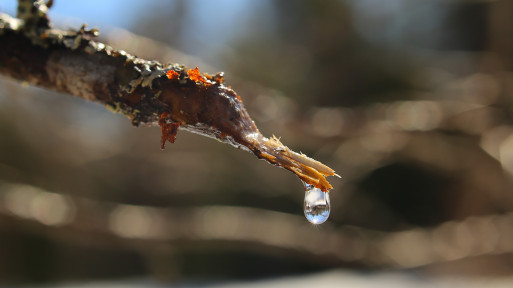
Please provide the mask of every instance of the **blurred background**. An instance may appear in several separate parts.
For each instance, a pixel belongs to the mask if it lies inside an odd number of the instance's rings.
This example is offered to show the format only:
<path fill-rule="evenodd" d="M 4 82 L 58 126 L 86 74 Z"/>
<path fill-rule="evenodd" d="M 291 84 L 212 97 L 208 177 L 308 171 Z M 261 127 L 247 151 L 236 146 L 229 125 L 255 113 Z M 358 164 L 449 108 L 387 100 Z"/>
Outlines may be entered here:
<path fill-rule="evenodd" d="M 217 0 L 135 1 L 56 1 L 49 13 L 55 27 L 78 27 L 84 22 L 101 30 L 101 40 L 140 57 L 200 67 L 201 72 L 225 71 L 227 84 L 237 91 L 264 136 L 279 135 L 283 143 L 334 168 L 343 179 L 332 179 L 330 221 L 320 226 L 311 226 L 303 216 L 303 186 L 293 174 L 256 160 L 253 155 L 196 135 L 179 131 L 176 143 L 160 151 L 160 128 L 132 127 L 128 118 L 113 114 L 100 105 L 0 78 L 0 284 L 43 284 L 115 281 L 153 285 L 212 285 L 259 280 L 262 286 L 322 283 L 356 283 L 364 278 L 369 288 L 388 283 L 376 276 L 386 272 L 423 282 L 449 279 L 509 286 L 513 278 L 513 1 L 434 0 L 282 1 Z M 15 16 L 16 0 L 0 0 L 0 11 Z M 320 282 L 307 282 L 309 274 Z"/>

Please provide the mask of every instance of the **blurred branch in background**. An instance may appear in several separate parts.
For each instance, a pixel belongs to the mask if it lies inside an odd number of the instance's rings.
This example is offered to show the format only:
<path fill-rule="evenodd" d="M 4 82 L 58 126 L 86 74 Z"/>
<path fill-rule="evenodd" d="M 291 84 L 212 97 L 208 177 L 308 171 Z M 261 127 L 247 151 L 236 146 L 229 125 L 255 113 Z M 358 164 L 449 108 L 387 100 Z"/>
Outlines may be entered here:
<path fill-rule="evenodd" d="M 7 80 L 1 80 L 0 115 L 0 187 L 1 279 L 18 282 L 142 275 L 150 275 L 167 279 L 253 278 L 307 272 L 336 267 L 359 270 L 404 269 L 430 275 L 511 276 L 513 244 L 513 127 L 512 108 L 513 90 L 511 21 L 512 1 L 449 1 L 411 2 L 370 0 L 354 2 L 334 1 L 302 1 L 273 3 L 254 18 L 272 21 L 274 29 L 251 25 L 255 30 L 234 41 L 230 54 L 212 60 L 229 64 L 232 85 L 243 95 L 248 109 L 263 132 L 274 133 L 343 173 L 344 179 L 333 193 L 331 221 L 318 228 L 308 225 L 302 216 L 300 186 L 292 176 L 267 169 L 265 163 L 253 163 L 251 156 L 215 143 L 200 141 L 193 135 L 183 135 L 172 148 L 162 153 L 148 138 L 158 139 L 159 130 L 132 129 L 122 119 L 95 106 L 35 88 L 23 87 Z M 199 62 L 147 39 L 118 29 L 106 34 L 105 41 L 140 56 L 166 61 L 173 59 L 186 64 Z M 140 18 L 149 27 L 167 27 L 168 17 Z M 19 254 L 10 251 L 25 251 L 33 266 L 19 261 Z M 192 34 L 184 25 L 178 27 L 183 36 Z M 183 12 L 193 9 L 183 1 Z M 40 267 L 50 267 L 37 274 Z"/>
<path fill-rule="evenodd" d="M 312 234 L 312 227 L 305 225 L 303 217 L 261 209 L 223 206 L 205 206 L 193 208 L 160 208 L 121 204 L 77 198 L 49 192 L 28 185 L 3 183 L 0 188 L 0 196 L 2 200 L 2 222 L 4 226 L 19 225 L 34 233 L 47 235 L 53 240 L 81 245 L 87 236 L 86 244 L 113 249 L 133 249 L 147 256 L 157 253 L 172 253 L 179 249 L 193 250 L 200 246 L 207 246 L 214 249 L 228 245 L 236 245 L 240 248 L 271 254 L 278 252 L 288 257 L 334 265 L 352 264 L 375 268 L 410 268 L 479 256 L 496 255 L 513 252 L 513 213 L 475 217 L 470 217 L 461 221 L 449 221 L 432 228 L 415 228 L 398 232 L 384 232 L 349 226 L 336 227 L 330 225 Z M 8 217 L 16 217 L 15 223 Z"/>

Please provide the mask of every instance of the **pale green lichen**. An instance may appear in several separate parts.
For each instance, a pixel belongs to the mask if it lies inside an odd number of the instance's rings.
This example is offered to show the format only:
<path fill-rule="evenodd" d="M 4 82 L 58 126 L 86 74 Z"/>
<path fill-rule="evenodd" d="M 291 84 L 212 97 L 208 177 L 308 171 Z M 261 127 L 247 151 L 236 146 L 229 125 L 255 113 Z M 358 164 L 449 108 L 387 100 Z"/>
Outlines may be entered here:
<path fill-rule="evenodd" d="M 142 65 L 138 65 L 133 68 L 140 73 L 138 77 L 130 81 L 127 86 L 124 90 L 129 93 L 131 93 L 139 86 L 144 87 L 148 87 L 152 90 L 152 83 L 154 79 L 164 76 L 168 70 L 162 68 L 161 66 L 155 63 L 142 63 Z"/>
<path fill-rule="evenodd" d="M 115 104 L 110 103 L 104 106 L 108 109 L 108 110 L 115 114 L 120 113 L 121 113 L 121 107 L 119 103 L 117 102 L 113 103 Z"/>
<path fill-rule="evenodd" d="M 3 29 L 16 30 L 20 29 L 23 23 L 21 20 L 10 16 L 6 14 L 1 14 L 0 21 L 0 30 L 1 28 L 0 33 L 4 33 Z"/>
<path fill-rule="evenodd" d="M 38 1 L 30 0 L 18 0 L 17 18 L 22 19 L 27 23 L 29 19 L 37 22 L 38 19 L 46 17 L 48 10 L 48 5 L 51 5 L 51 2 L 47 3 L 43 0 L 36 0 Z M 33 7 L 37 8 L 34 12 Z"/>
<path fill-rule="evenodd" d="M 79 48 L 82 40 L 82 35 L 78 35 L 74 38 L 68 38 L 63 40 L 62 42 L 64 45 L 72 50 L 75 50 Z"/>

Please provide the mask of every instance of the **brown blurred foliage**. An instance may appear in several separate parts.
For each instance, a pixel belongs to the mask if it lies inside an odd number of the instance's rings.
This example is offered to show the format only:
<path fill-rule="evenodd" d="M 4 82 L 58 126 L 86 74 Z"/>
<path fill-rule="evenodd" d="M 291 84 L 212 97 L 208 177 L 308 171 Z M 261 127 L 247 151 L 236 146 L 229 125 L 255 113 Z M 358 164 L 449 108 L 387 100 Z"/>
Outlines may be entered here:
<path fill-rule="evenodd" d="M 294 150 L 300 150 L 334 168 L 343 178 L 333 182 L 331 218 L 325 226 L 313 227 L 302 218 L 303 187 L 291 174 L 254 159 L 252 155 L 195 135 L 179 132 L 177 142 L 159 151 L 159 128 L 131 128 L 128 120 L 92 103 L 2 79 L 0 88 L 0 283 L 87 279 L 141 275 L 173 280 L 252 278 L 308 272 L 335 267 L 356 269 L 415 268 L 424 273 L 503 276 L 513 273 L 513 120 L 511 116 L 513 93 L 513 2 L 509 1 L 359 1 L 270 1 L 247 13 L 246 29 L 216 53 L 203 55 L 202 60 L 215 65 L 213 69 L 196 59 L 165 47 L 169 45 L 188 52 L 189 47 L 202 56 L 193 29 L 187 25 L 192 5 L 177 0 L 172 8 L 163 9 L 164 2 L 148 8 L 156 13 L 140 15 L 132 30 L 158 42 L 116 30 L 103 36 L 113 45 L 142 57 L 203 67 L 202 71 L 214 73 L 218 64 L 226 73 L 228 83 L 241 95 L 252 117 L 265 135 L 274 134 Z"/>

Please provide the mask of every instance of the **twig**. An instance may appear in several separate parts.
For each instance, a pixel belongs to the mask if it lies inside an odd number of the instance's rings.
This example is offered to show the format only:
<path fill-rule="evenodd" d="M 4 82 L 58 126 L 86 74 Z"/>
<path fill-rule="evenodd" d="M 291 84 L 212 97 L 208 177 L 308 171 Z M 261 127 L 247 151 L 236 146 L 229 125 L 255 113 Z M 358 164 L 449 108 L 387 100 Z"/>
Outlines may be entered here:
<path fill-rule="evenodd" d="M 163 147 L 166 140 L 174 140 L 177 128 L 213 138 L 254 153 L 258 158 L 291 171 L 305 182 L 328 192 L 332 187 L 325 177 L 335 175 L 333 170 L 317 161 L 292 151 L 274 137 L 268 139 L 262 135 L 246 111 L 241 99 L 234 90 L 224 84 L 223 73 L 218 73 L 214 76 L 200 73 L 198 68 L 190 69 L 180 64 L 164 65 L 158 62 L 142 59 L 93 40 L 99 34 L 97 29 L 86 29 L 85 24 L 77 31 L 64 31 L 51 28 L 46 13 L 48 4 L 43 1 L 20 0 L 18 16 L 22 19 L 13 18 L 4 14 L 0 14 L 0 52 L 0 73 L 30 84 L 74 95 L 90 101 L 101 103 L 115 112 L 121 113 L 130 118 L 135 126 L 142 124 L 152 126 L 161 125 L 163 133 Z"/>
<path fill-rule="evenodd" d="M 312 234 L 311 226 L 305 224 L 300 216 L 261 209 L 243 207 L 211 206 L 180 208 L 162 208 L 114 203 L 69 196 L 50 192 L 30 185 L 0 182 L 0 227 L 6 223 L 60 240 L 79 244 L 86 239 L 84 245 L 117 248 L 133 248 L 144 253 L 166 246 L 185 248 L 200 244 L 209 245 L 228 243 L 262 251 L 268 248 L 278 249 L 282 252 L 290 252 L 291 257 L 306 257 L 311 260 L 338 265 L 350 262 L 362 264 L 369 267 L 414 268 L 482 256 L 505 255 L 513 252 L 513 235 L 512 231 L 513 213 L 484 215 L 477 217 L 470 217 L 457 221 L 449 221 L 430 228 L 412 227 L 403 231 L 388 232 L 344 225 L 339 227 L 328 225 Z"/>

